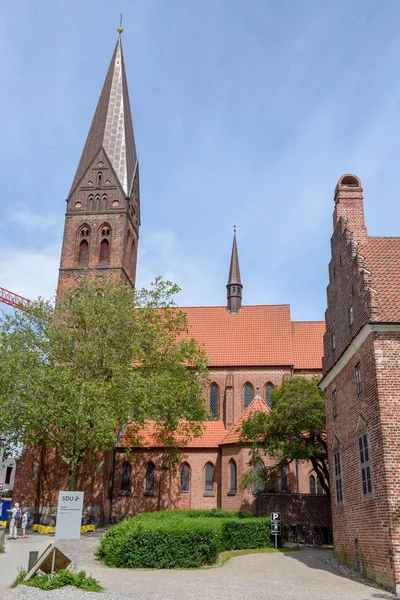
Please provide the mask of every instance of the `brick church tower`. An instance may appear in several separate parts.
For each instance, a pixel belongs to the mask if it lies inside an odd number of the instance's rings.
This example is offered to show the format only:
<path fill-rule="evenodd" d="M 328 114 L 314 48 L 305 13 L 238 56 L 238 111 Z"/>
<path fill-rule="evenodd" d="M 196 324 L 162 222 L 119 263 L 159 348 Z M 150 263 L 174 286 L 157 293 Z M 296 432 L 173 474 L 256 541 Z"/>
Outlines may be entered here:
<path fill-rule="evenodd" d="M 140 215 L 139 172 L 121 41 L 119 37 L 114 51 L 85 144 L 68 197 L 57 294 L 58 296 L 69 287 L 75 285 L 80 278 L 89 272 L 99 277 L 111 274 L 118 276 L 131 285 L 135 285 Z"/>

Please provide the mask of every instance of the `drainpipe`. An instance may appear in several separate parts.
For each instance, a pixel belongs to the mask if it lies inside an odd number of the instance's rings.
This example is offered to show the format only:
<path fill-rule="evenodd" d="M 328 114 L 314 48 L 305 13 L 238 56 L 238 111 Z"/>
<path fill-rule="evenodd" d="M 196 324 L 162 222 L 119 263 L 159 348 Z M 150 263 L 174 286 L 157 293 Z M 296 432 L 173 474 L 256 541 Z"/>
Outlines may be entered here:
<path fill-rule="evenodd" d="M 220 444 L 219 447 L 219 458 L 220 462 L 219 475 L 219 484 L 218 488 L 219 488 L 217 500 L 217 508 L 221 509 L 222 507 L 222 448 Z"/>

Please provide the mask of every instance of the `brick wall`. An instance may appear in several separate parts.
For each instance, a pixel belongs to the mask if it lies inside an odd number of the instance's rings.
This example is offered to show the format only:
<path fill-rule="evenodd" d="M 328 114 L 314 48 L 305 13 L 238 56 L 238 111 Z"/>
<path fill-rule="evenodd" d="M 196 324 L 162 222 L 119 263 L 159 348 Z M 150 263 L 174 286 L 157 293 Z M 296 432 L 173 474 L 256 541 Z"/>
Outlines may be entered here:
<path fill-rule="evenodd" d="M 312 527 L 315 525 L 322 525 L 332 529 L 332 523 L 330 501 L 329 497 L 325 495 L 295 494 L 266 494 L 262 493 L 257 495 L 256 504 L 256 512 L 257 516 L 269 516 L 273 512 L 279 512 L 284 523 L 288 525 L 295 524 L 299 524 L 304 525 L 308 524 Z"/>

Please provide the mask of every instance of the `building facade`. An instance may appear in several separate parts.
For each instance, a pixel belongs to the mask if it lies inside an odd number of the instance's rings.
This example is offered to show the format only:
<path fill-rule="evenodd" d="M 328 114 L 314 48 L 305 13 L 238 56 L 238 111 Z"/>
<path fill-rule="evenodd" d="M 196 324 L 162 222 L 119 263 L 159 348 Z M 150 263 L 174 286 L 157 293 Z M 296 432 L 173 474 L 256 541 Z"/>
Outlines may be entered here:
<path fill-rule="evenodd" d="M 192 439 L 182 450 L 177 464 L 172 464 L 154 434 L 154 424 L 149 422 L 141 432 L 142 446 L 128 449 L 127 435 L 122 435 L 113 451 L 98 456 L 96 461 L 84 465 L 78 486 L 85 491 L 85 504 L 100 515 L 115 517 L 163 508 L 204 508 L 253 509 L 257 488 L 240 489 L 240 483 L 249 463 L 249 449 L 239 444 L 241 422 L 256 411 L 269 412 L 272 390 L 286 379 L 305 372 L 309 375 L 321 374 L 323 322 L 292 322 L 289 305 L 270 305 L 247 306 L 242 304 L 242 286 L 235 232 L 232 249 L 227 286 L 227 302 L 225 306 L 187 307 L 190 335 L 203 345 L 210 359 L 210 384 L 205 394 L 212 419 L 204 424 L 203 436 Z M 134 287 L 135 281 L 140 220 L 139 172 L 121 42 L 119 38 L 113 55 L 80 161 L 68 196 L 58 289 L 58 300 L 68 287 L 77 285 L 83 274 L 90 273 L 95 277 L 118 276 Z M 32 507 L 42 506 L 43 514 L 54 512 L 58 492 L 65 484 L 65 468 L 52 450 L 41 449 L 27 450 L 19 465 L 15 491 L 20 503 Z M 318 493 L 320 488 L 310 465 L 293 463 L 282 467 L 276 486 L 282 492 Z M 260 469 L 271 464 L 266 455 L 254 468 Z"/>
<path fill-rule="evenodd" d="M 344 560 L 349 560 L 362 572 L 393 591 L 400 593 L 400 485 L 397 477 L 400 460 L 400 439 L 398 423 L 400 418 L 400 238 L 378 237 L 369 236 L 364 222 L 363 191 L 360 179 L 353 175 L 344 175 L 339 179 L 335 192 L 335 202 L 327 294 L 326 331 L 324 339 L 323 379 L 320 386 L 325 390 L 328 443 L 332 493 L 332 515 L 336 553 Z"/>

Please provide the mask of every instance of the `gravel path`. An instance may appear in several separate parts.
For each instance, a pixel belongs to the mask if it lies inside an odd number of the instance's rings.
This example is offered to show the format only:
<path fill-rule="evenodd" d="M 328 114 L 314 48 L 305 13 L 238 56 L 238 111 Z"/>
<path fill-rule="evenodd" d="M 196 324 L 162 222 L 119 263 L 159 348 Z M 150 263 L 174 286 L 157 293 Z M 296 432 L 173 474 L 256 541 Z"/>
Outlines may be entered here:
<path fill-rule="evenodd" d="M 227 562 L 224 566 L 197 570 L 141 570 L 109 569 L 94 559 L 93 551 L 98 542 L 98 535 L 88 535 L 82 538 L 79 554 L 79 567 L 96 578 L 106 590 L 101 594 L 83 592 L 73 588 L 65 588 L 48 592 L 22 586 L 11 590 L 0 587 L 0 599 L 5 600 L 93 600 L 189 600 L 293 600 L 372 600 L 395 599 L 393 595 L 367 584 L 361 577 L 337 563 L 331 550 L 306 548 L 298 552 L 254 554 L 236 557 Z M 66 554 L 76 552 L 69 541 L 62 544 Z M 0 584 L 3 580 L 2 558 L 0 554 Z M 11 552 L 17 552 L 17 545 L 12 545 Z M 43 544 L 51 540 L 43 540 Z"/>

